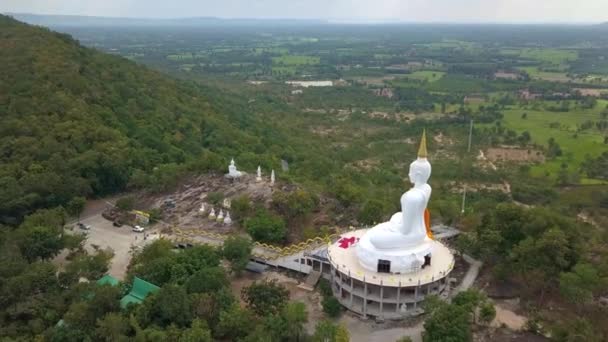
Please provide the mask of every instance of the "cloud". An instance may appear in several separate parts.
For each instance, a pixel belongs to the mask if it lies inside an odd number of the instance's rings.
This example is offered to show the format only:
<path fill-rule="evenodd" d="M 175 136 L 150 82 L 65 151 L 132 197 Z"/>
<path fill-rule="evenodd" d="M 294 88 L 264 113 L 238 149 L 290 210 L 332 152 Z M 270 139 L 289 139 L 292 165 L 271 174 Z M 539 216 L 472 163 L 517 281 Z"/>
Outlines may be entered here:
<path fill-rule="evenodd" d="M 424 22 L 593 22 L 608 20 L 608 0 L 421 0 L 220 0 L 78 0 L 1 0 L 0 5 L 0 12 L 23 12 L 49 14 L 67 14 L 107 16 L 154 17 L 214 16 L 225 17 L 289 18 L 310 18 L 376 20 L 388 19 L 393 20 Z"/>

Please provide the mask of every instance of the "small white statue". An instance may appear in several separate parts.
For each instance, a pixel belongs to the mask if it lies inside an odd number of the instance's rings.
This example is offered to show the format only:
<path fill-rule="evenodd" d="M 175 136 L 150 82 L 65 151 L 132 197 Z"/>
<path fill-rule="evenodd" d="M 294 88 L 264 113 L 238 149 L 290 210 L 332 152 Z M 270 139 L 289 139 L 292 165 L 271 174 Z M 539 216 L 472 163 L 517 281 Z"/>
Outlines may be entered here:
<path fill-rule="evenodd" d="M 214 220 L 216 217 L 215 210 L 216 209 L 212 208 L 210 213 L 208 217 L 209 219 Z"/>
<path fill-rule="evenodd" d="M 218 215 L 216 220 L 218 221 L 216 222 L 220 222 L 220 223 L 224 221 L 224 217 L 223 210 L 220 209 L 219 215 Z"/>
<path fill-rule="evenodd" d="M 272 170 L 270 180 L 270 184 L 272 187 L 275 183 L 275 174 L 274 170 Z"/>
<path fill-rule="evenodd" d="M 202 214 L 204 214 L 206 211 L 206 207 L 204 203 L 202 203 L 199 209 L 199 213 Z"/>
<path fill-rule="evenodd" d="M 237 170 L 234 159 L 232 159 L 228 168 L 228 174 L 227 174 L 224 176 L 228 178 L 235 179 L 240 178 L 242 176 L 242 172 Z"/>
<path fill-rule="evenodd" d="M 229 198 L 225 198 L 223 201 L 223 207 L 227 209 L 230 209 L 231 205 L 231 200 Z"/>
<path fill-rule="evenodd" d="M 256 181 L 259 182 L 261 182 L 262 181 L 261 168 L 262 167 L 258 166 L 257 171 Z"/>
<path fill-rule="evenodd" d="M 227 212 L 225 217 L 224 220 L 224 224 L 226 225 L 230 225 L 232 222 L 230 215 L 230 214 L 231 213 Z"/>

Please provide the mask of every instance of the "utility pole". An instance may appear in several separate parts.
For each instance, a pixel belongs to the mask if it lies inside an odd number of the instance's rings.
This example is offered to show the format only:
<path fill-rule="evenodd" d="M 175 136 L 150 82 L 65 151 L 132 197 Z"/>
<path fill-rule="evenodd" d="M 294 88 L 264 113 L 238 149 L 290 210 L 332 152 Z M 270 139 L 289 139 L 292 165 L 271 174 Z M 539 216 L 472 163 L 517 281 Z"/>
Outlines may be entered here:
<path fill-rule="evenodd" d="M 467 152 L 469 152 L 471 151 L 472 135 L 473 125 L 473 121 L 471 118 L 470 123 L 469 135 L 468 142 L 468 147 Z"/>
<path fill-rule="evenodd" d="M 471 119 L 470 121 L 470 125 L 468 141 L 468 145 L 467 152 L 470 153 L 471 151 L 472 140 L 473 120 Z M 463 193 L 461 210 L 461 214 L 464 214 L 465 210 L 466 194 L 467 189 L 466 186 L 466 182 L 463 188 Z"/>

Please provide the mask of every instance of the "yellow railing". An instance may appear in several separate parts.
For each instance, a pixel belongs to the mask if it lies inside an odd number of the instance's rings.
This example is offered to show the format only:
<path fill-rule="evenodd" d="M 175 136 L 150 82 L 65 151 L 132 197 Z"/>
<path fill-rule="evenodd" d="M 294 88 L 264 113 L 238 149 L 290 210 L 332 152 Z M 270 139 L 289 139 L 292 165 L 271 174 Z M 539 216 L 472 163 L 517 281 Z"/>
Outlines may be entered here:
<path fill-rule="evenodd" d="M 254 242 L 253 246 L 267 251 L 271 253 L 271 255 L 258 253 L 254 250 L 252 254 L 253 256 L 268 260 L 272 260 L 294 254 L 320 246 L 322 244 L 329 244 L 340 235 L 338 234 L 332 234 L 320 237 L 311 238 L 299 243 L 283 247 L 258 242 Z M 204 237 L 216 240 L 223 241 L 230 236 L 229 235 L 216 233 L 203 230 L 183 230 L 177 227 L 172 227 L 172 233 L 180 242 L 199 243 L 201 242 L 193 239 L 196 237 Z"/>

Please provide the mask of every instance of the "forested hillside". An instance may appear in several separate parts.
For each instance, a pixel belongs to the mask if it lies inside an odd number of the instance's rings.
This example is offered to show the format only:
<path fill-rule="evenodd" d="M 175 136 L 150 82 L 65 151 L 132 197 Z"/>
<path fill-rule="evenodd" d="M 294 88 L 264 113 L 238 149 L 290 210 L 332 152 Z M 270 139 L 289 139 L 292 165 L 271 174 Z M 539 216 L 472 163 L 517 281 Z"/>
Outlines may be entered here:
<path fill-rule="evenodd" d="M 167 175 L 178 172 L 179 166 L 196 159 L 196 166 L 189 162 L 188 167 L 204 169 L 220 167 L 224 165 L 211 150 L 230 149 L 240 145 L 256 146 L 260 141 L 243 130 L 256 127 L 253 121 L 236 103 L 218 110 L 209 102 L 212 98 L 221 105 L 220 94 L 193 84 L 178 81 L 124 59 L 83 47 L 70 36 L 23 24 L 5 16 L 0 17 L 0 148 L 0 222 L 18 223 L 24 215 L 38 208 L 63 204 L 76 195 L 85 196 L 106 194 L 120 190 L 129 185 L 161 184 Z M 268 134 L 265 139 L 272 139 L 273 134 Z"/>

